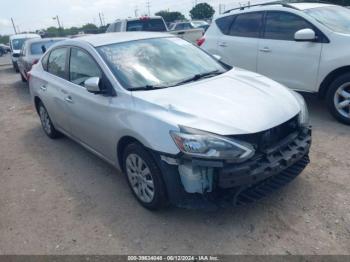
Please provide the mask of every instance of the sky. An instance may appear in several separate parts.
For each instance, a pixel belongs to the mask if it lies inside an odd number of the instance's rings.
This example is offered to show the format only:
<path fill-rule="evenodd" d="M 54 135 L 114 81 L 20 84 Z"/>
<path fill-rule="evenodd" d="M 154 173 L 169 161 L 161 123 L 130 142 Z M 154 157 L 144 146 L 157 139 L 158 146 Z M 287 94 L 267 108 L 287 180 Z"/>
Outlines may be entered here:
<path fill-rule="evenodd" d="M 147 2 L 149 1 L 151 15 L 160 10 L 180 11 L 187 17 L 189 17 L 189 10 L 193 7 L 195 3 L 206 2 L 213 6 L 218 13 L 219 4 L 224 4 L 226 9 L 239 6 L 239 3 L 246 4 L 249 0 L 209 0 L 203 1 L 199 0 L 17 0 L 15 1 L 1 0 L 0 11 L 0 35 L 13 34 L 14 32 L 11 21 L 11 17 L 14 20 L 17 30 L 21 32 L 29 31 L 33 31 L 46 28 L 52 26 L 57 26 L 57 21 L 52 18 L 58 15 L 62 25 L 65 27 L 78 26 L 88 23 L 93 23 L 100 26 L 99 12 L 103 13 L 103 16 L 106 23 L 109 23 L 119 18 L 135 17 L 135 8 L 138 16 L 148 13 L 147 6 Z M 251 3 L 258 2 L 263 0 L 250 0 Z"/>

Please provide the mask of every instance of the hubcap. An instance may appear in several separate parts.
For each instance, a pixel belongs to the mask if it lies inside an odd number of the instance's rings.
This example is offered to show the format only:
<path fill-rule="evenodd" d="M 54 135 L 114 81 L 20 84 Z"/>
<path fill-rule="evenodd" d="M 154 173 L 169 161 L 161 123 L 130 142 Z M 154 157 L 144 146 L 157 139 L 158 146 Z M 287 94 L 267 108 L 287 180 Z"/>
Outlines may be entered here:
<path fill-rule="evenodd" d="M 336 110 L 337 108 L 338 113 L 342 115 L 342 116 L 350 119 L 350 82 L 346 83 L 345 83 L 339 87 L 335 94 L 334 99 L 334 103 Z"/>
<path fill-rule="evenodd" d="M 126 159 L 126 170 L 128 178 L 133 190 L 139 199 L 145 203 L 149 203 L 153 200 L 154 196 L 154 182 L 150 170 L 147 165 L 141 157 L 136 154 L 130 154 Z"/>
<path fill-rule="evenodd" d="M 40 117 L 43 128 L 44 129 L 46 133 L 50 134 L 51 132 L 51 125 L 50 121 L 49 116 L 46 110 L 42 105 L 40 108 Z"/>

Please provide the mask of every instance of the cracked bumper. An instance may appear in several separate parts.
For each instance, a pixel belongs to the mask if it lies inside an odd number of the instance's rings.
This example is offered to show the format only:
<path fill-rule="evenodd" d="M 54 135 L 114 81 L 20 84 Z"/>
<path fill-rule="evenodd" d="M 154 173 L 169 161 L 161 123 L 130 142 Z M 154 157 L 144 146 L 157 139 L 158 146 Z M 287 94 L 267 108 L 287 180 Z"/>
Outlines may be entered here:
<path fill-rule="evenodd" d="M 300 174 L 309 163 L 309 159 L 308 155 L 311 144 L 311 128 L 303 128 L 302 130 L 287 137 L 275 146 L 257 154 L 250 160 L 240 164 L 232 164 L 221 161 L 210 161 L 199 159 L 192 159 L 192 165 L 204 168 L 209 168 L 214 169 L 213 190 L 204 194 L 194 193 L 187 193 L 181 181 L 177 165 L 172 165 L 167 163 L 161 159 L 161 153 L 153 152 L 154 156 L 158 163 L 162 171 L 170 202 L 175 205 L 181 207 L 194 209 L 215 209 L 221 206 L 230 206 L 253 202 L 267 195 L 271 192 L 287 184 Z M 181 163 L 182 157 L 177 156 L 177 161 Z"/>

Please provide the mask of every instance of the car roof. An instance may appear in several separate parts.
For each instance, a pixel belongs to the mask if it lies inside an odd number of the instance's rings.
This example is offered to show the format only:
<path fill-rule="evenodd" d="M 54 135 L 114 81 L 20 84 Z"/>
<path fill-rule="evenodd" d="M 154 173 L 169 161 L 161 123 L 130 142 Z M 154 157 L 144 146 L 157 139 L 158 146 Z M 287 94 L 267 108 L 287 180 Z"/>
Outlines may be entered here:
<path fill-rule="evenodd" d="M 305 10 L 315 8 L 329 6 L 335 6 L 331 4 L 319 3 L 291 3 L 288 5 L 290 5 L 300 10 Z"/>
<path fill-rule="evenodd" d="M 95 47 L 112 44 L 117 43 L 126 42 L 145 39 L 158 38 L 169 37 L 173 37 L 175 36 L 167 33 L 145 32 L 114 32 L 112 33 L 108 33 L 100 34 L 85 36 L 78 38 L 70 39 L 63 42 L 67 44 L 79 42 L 86 42 Z"/>
<path fill-rule="evenodd" d="M 12 35 L 10 36 L 10 40 L 16 39 L 31 38 L 41 38 L 41 36 L 37 34 L 33 34 L 27 33 L 29 34 L 20 34 Z"/>
<path fill-rule="evenodd" d="M 219 16 L 215 18 L 219 18 L 231 14 L 235 14 L 243 12 L 258 11 L 272 10 L 276 10 L 276 7 L 282 8 L 286 10 L 288 9 L 292 9 L 302 11 L 309 9 L 328 6 L 336 6 L 336 5 L 321 3 L 315 3 L 301 2 L 295 3 L 281 2 L 275 1 L 277 2 L 271 2 L 256 4 L 249 6 L 243 6 L 231 9 L 232 10 L 227 10 L 223 15 L 219 15 Z"/>
<path fill-rule="evenodd" d="M 25 42 L 29 44 L 35 43 L 54 41 L 64 40 L 67 38 L 52 37 L 54 38 L 35 38 L 29 39 Z"/>
<path fill-rule="evenodd" d="M 118 19 L 114 21 L 114 23 L 124 21 L 135 21 L 147 19 L 162 19 L 162 17 L 160 16 L 144 16 L 140 17 L 134 17 L 123 19 Z"/>

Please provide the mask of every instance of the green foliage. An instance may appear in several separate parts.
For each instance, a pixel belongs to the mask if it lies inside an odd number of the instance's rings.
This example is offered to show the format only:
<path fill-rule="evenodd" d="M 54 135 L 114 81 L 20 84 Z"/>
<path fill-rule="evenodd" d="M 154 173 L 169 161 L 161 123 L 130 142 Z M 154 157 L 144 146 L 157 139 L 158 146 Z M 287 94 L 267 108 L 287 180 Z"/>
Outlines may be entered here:
<path fill-rule="evenodd" d="M 156 13 L 155 14 L 155 15 L 163 17 L 164 21 L 168 23 L 174 22 L 178 20 L 185 20 L 185 18 L 183 14 L 179 12 L 171 12 L 164 10 L 166 11 L 160 11 Z"/>
<path fill-rule="evenodd" d="M 43 32 L 43 36 L 46 37 L 61 37 L 75 35 L 80 33 L 83 32 L 86 34 L 90 34 L 103 33 L 106 31 L 106 26 L 101 27 L 97 27 L 95 24 L 89 23 L 87 24 L 86 24 L 81 27 L 61 28 L 60 29 L 56 27 L 50 27 L 46 29 L 38 31 Z"/>
<path fill-rule="evenodd" d="M 205 19 L 210 19 L 213 15 L 215 13 L 215 9 L 214 11 L 213 7 L 206 3 L 199 3 L 190 10 L 190 15 L 192 19 L 200 19 L 198 20 Z"/>
<path fill-rule="evenodd" d="M 5 35 L 5 36 L 0 35 L 0 43 L 3 44 L 8 44 L 9 42 L 9 36 Z"/>

